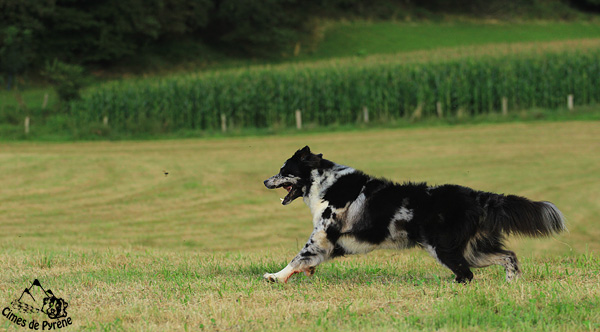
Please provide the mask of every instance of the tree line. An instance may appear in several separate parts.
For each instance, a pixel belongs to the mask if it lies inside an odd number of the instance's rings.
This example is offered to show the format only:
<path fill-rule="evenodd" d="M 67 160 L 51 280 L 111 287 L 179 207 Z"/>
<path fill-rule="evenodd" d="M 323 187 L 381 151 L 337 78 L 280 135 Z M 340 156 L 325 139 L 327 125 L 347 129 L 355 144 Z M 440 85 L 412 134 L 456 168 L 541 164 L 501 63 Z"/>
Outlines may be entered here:
<path fill-rule="evenodd" d="M 460 13 L 497 16 L 504 12 L 525 12 L 535 15 L 543 8 L 544 15 L 558 4 L 576 6 L 585 10 L 599 10 L 600 0 L 519 0 L 510 2 L 495 0 L 376 0 L 369 1 L 351 0 L 109 0 L 82 1 L 73 0 L 0 0 L 0 71 L 10 76 L 22 73 L 31 68 L 41 68 L 43 64 L 56 59 L 71 64 L 103 66 L 127 58 L 134 58 L 143 52 L 156 52 L 174 40 L 189 40 L 242 57 L 279 57 L 283 54 L 293 54 L 294 45 L 311 42 L 318 25 L 317 19 L 324 18 L 356 17 L 382 19 L 405 19 L 408 15 L 414 18 L 425 17 L 437 13 Z"/>

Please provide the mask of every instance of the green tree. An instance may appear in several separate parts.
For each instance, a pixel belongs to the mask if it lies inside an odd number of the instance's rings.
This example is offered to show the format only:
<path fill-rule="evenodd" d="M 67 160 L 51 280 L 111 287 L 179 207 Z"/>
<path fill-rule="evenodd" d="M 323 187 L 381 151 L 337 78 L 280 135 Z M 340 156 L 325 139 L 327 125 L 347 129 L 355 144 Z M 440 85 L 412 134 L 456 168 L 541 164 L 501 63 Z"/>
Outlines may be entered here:
<path fill-rule="evenodd" d="M 1 42 L 0 47 L 0 71 L 6 76 L 7 90 L 10 90 L 15 76 L 24 72 L 28 66 L 32 58 L 31 39 L 31 31 L 27 29 L 23 30 L 13 26 L 8 26 L 1 31 L 0 38 Z"/>
<path fill-rule="evenodd" d="M 272 53 L 284 51 L 291 52 L 293 46 L 310 32 L 312 28 L 309 18 L 309 13 L 316 8 L 316 1 L 288 0 L 268 0 L 260 1 L 238 0 L 215 0 L 215 17 L 204 34 L 207 39 L 220 44 L 244 54 L 267 56 L 280 56 L 280 53 Z"/>
<path fill-rule="evenodd" d="M 86 78 L 84 74 L 84 68 L 78 65 L 75 65 L 64 63 L 55 59 L 53 62 L 48 62 L 45 67 L 44 71 L 42 71 L 42 75 L 46 77 L 54 86 L 60 101 L 67 102 L 71 100 L 80 99 L 80 91 L 86 82 Z"/>
<path fill-rule="evenodd" d="M 10 26 L 14 26 L 23 31 L 30 31 L 36 57 L 32 63 L 40 66 L 49 59 L 58 59 L 71 63 L 85 64 L 96 63 L 110 63 L 128 56 L 133 57 L 148 45 L 161 39 L 179 35 L 191 35 L 207 25 L 210 19 L 209 14 L 213 7 L 213 0 L 107 0 L 89 1 L 67 0 L 0 0 L 0 31 Z M 0 46 L 4 45 L 0 39 Z"/>

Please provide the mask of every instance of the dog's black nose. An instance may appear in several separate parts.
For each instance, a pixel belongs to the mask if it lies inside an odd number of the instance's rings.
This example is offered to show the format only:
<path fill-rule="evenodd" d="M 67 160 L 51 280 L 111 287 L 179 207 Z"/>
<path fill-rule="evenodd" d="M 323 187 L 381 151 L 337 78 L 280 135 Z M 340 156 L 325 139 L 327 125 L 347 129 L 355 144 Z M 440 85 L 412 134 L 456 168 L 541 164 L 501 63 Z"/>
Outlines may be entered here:
<path fill-rule="evenodd" d="M 264 184 L 266 188 L 270 189 L 274 189 L 276 187 L 269 182 L 270 179 L 268 179 L 264 181 Z"/>

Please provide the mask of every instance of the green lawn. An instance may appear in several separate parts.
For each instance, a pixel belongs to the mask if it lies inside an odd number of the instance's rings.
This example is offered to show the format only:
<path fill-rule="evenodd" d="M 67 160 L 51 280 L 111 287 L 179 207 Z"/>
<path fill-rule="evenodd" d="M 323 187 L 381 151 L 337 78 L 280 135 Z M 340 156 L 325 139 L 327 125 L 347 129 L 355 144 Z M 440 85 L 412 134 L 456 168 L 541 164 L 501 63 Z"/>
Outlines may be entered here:
<path fill-rule="evenodd" d="M 447 23 L 407 23 L 385 22 L 360 22 L 337 23 L 325 30 L 323 40 L 314 51 L 299 57 L 304 60 L 310 60 L 361 55 L 386 54 L 422 50 L 434 50 L 440 48 L 507 43 L 545 42 L 551 41 L 600 38 L 600 23 L 574 22 L 516 23 L 505 22 L 501 23 L 467 23 L 463 22 Z"/>
<path fill-rule="evenodd" d="M 20 92 L 21 97 L 23 101 L 28 108 L 41 108 L 44 102 L 45 96 L 47 93 L 48 95 L 47 107 L 51 107 L 59 100 L 52 86 L 41 87 L 37 86 L 38 87 L 26 88 Z M 0 112 L 2 112 L 4 107 L 19 107 L 18 96 L 19 93 L 13 90 L 9 91 L 2 89 L 0 92 Z"/>
<path fill-rule="evenodd" d="M 600 329 L 600 226 L 600 183 L 598 175 L 600 127 L 596 121 L 581 122 L 522 123 L 407 129 L 386 129 L 287 136 L 129 142 L 40 143 L 0 143 L 0 308 L 7 306 L 36 278 L 70 303 L 68 312 L 74 323 L 64 331 L 93 330 L 220 330 L 224 331 L 305 330 L 504 330 L 575 331 Z M 266 190 L 261 181 L 277 172 L 283 161 L 298 148 L 307 144 L 326 158 L 361 169 L 368 173 L 397 180 L 426 181 L 432 184 L 457 183 L 488 191 L 517 194 L 554 202 L 566 215 L 570 232 L 548 239 L 512 238 L 509 245 L 519 256 L 524 274 L 516 283 L 507 284 L 499 266 L 475 270 L 474 282 L 466 286 L 452 283 L 452 273 L 420 250 L 374 252 L 367 255 L 346 257 L 322 264 L 312 278 L 296 275 L 285 285 L 264 283 L 262 273 L 278 271 L 302 247 L 312 228 L 309 209 L 299 200 L 285 207 L 278 202 L 284 190 Z M 22 331 L 0 316 L 0 329 Z"/>

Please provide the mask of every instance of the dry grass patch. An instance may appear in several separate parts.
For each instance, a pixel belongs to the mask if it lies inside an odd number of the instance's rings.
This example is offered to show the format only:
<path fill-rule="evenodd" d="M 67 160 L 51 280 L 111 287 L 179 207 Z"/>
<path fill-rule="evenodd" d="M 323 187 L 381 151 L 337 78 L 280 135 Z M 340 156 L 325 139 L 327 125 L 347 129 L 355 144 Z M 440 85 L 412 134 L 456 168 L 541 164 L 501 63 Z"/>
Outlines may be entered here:
<path fill-rule="evenodd" d="M 0 147 L 0 272 L 0 305 L 5 306 L 36 277 L 69 301 L 74 324 L 68 330 L 236 330 L 243 331 L 324 329 L 329 330 L 572 330 L 599 329 L 600 286 L 599 239 L 600 184 L 598 178 L 600 126 L 592 122 L 487 125 L 421 129 L 386 130 L 278 137 L 110 143 L 3 143 Z M 321 265 L 313 279 L 295 275 L 287 285 L 269 285 L 260 278 L 264 272 L 280 270 L 303 245 L 311 230 L 309 210 L 299 201 L 284 208 L 279 203 L 280 192 L 266 190 L 261 182 L 274 173 L 294 150 L 307 144 L 330 159 L 359 168 L 371 174 L 400 180 L 457 183 L 483 190 L 517 194 L 555 202 L 567 216 L 570 233 L 543 240 L 513 239 L 511 245 L 523 263 L 524 278 L 507 285 L 498 266 L 475 271 L 475 282 L 467 286 L 453 284 L 451 273 L 418 249 L 402 252 L 383 251 L 340 259 Z M 16 329 L 0 316 L 0 328 Z"/>

